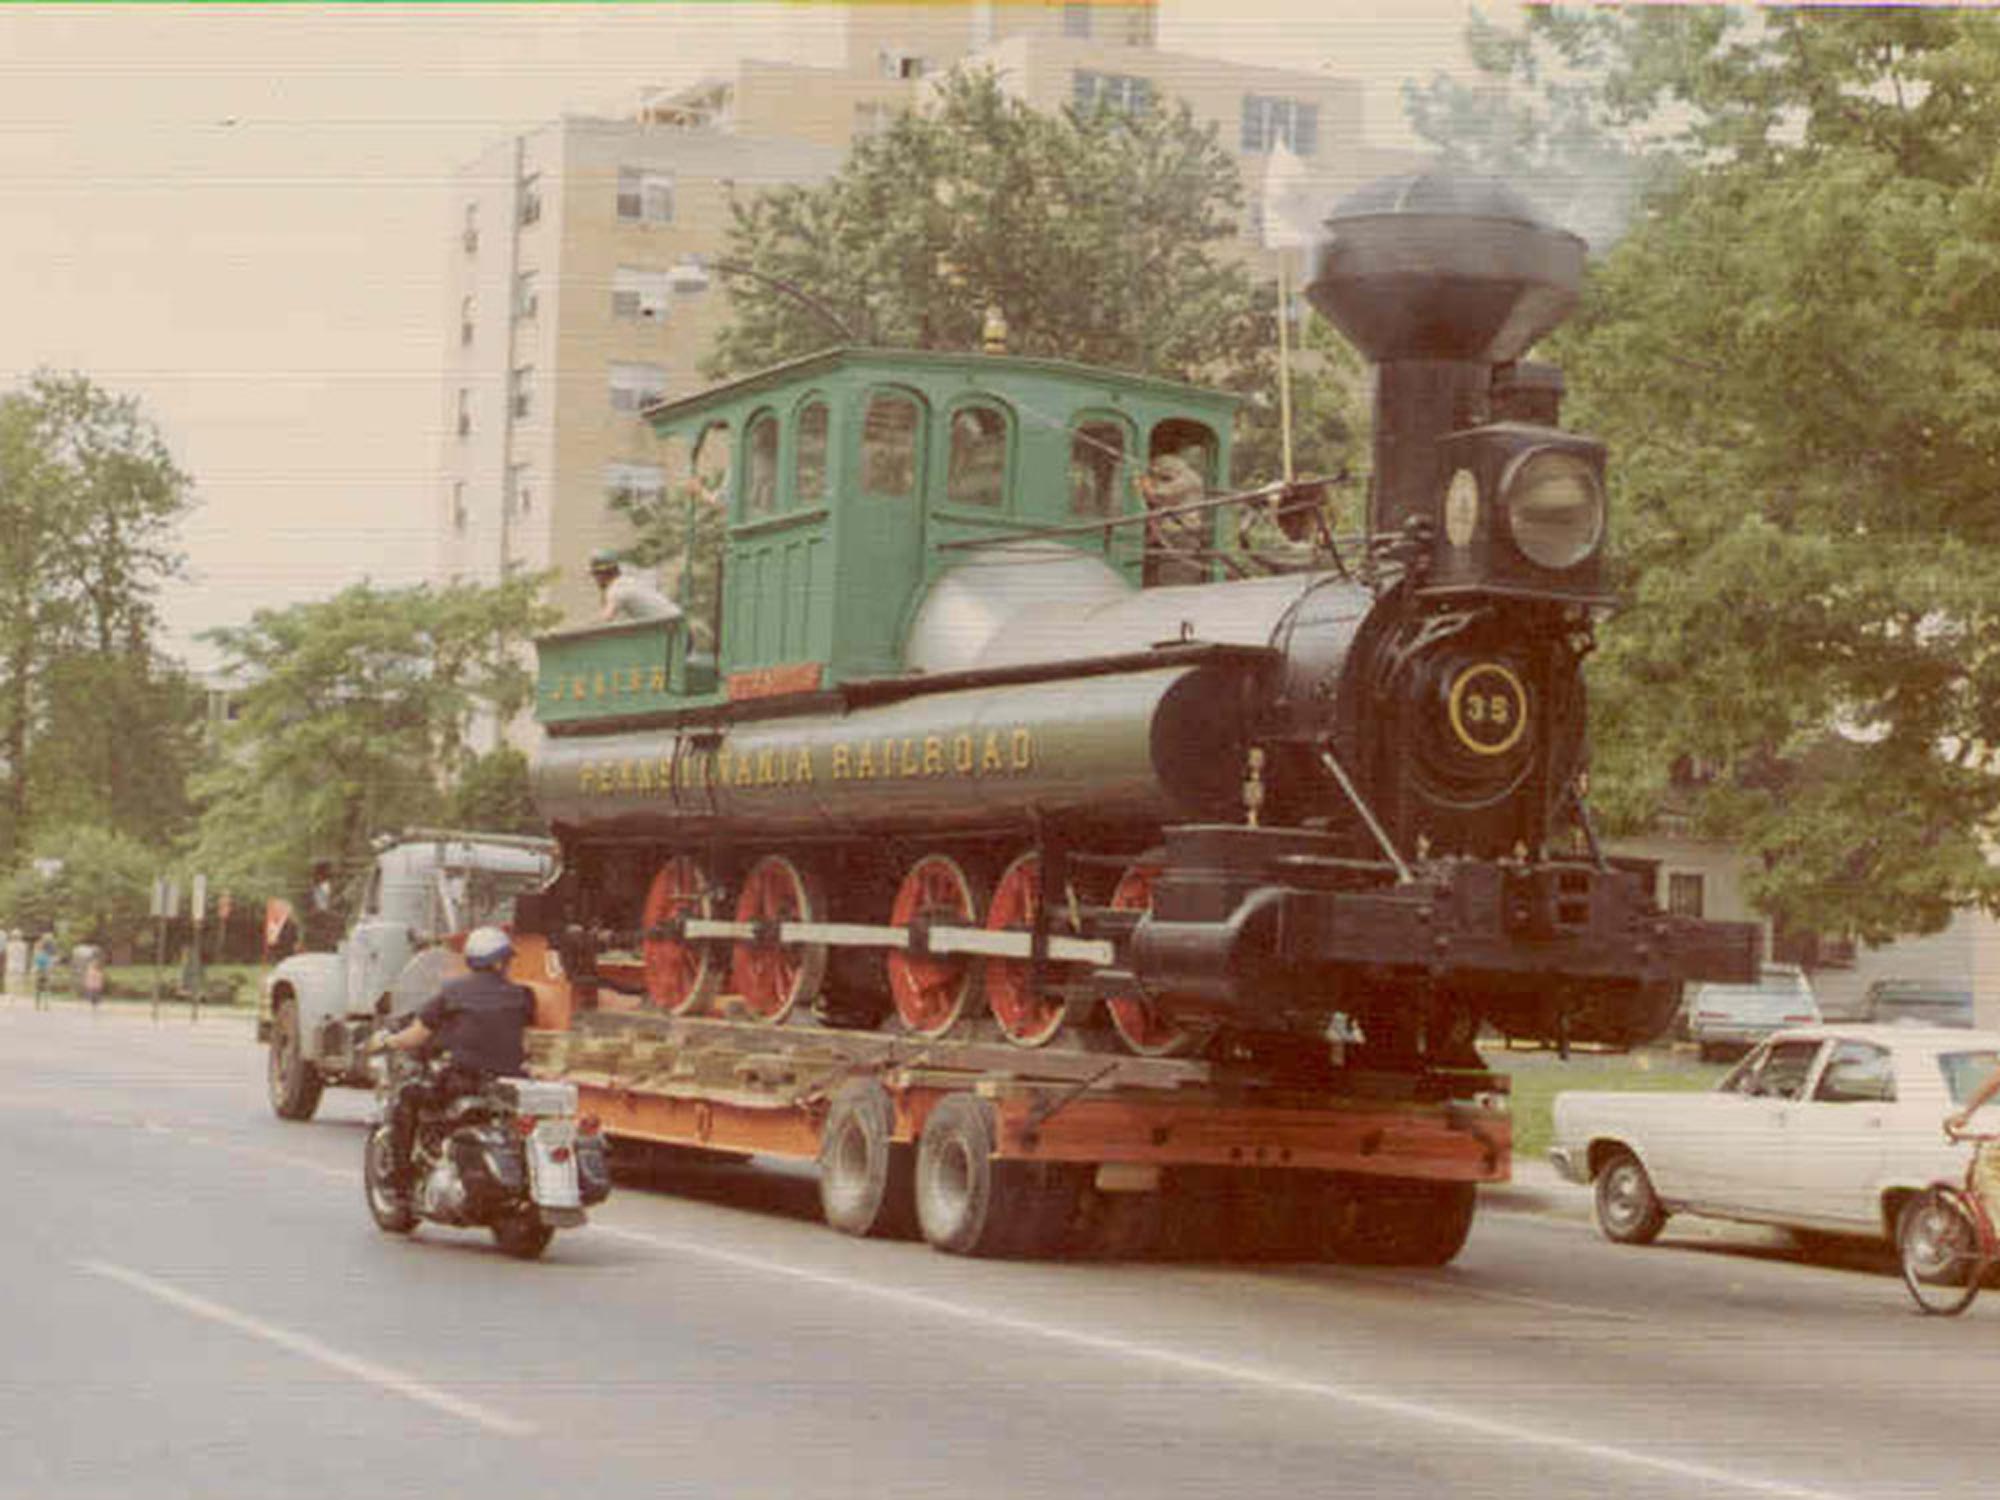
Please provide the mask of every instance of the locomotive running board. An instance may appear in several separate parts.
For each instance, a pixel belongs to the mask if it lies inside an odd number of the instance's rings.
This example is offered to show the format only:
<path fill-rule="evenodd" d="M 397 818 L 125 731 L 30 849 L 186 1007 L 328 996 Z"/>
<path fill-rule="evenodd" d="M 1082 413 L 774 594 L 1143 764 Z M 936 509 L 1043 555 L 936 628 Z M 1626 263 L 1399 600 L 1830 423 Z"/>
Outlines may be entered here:
<path fill-rule="evenodd" d="M 830 947 L 881 948 L 932 955 L 960 954 L 1027 961 L 1033 957 L 1034 934 L 1026 931 L 1002 931 L 937 924 L 915 927 L 844 923 L 734 921 L 702 918 L 686 918 L 648 931 L 641 936 L 707 941 L 765 943 L 777 946 L 814 945 Z M 1116 957 L 1114 945 L 1108 940 L 1079 938 L 1049 934 L 1045 954 L 1049 960 L 1086 964 L 1101 968 L 1112 967 Z"/>

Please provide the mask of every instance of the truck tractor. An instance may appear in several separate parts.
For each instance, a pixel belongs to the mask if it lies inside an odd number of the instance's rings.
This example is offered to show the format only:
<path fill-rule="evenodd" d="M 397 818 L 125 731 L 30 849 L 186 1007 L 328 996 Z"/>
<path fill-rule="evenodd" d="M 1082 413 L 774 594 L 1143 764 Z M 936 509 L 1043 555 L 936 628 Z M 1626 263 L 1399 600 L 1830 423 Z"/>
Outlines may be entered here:
<path fill-rule="evenodd" d="M 257 1039 L 268 1045 L 268 1094 L 273 1111 L 282 1119 L 311 1119 L 326 1086 L 373 1087 L 366 1065 L 366 1041 L 385 1019 L 421 1007 L 463 964 L 449 940 L 483 924 L 510 922 L 516 896 L 542 888 L 556 873 L 555 845 L 544 839 L 494 834 L 415 830 L 383 841 L 351 901 L 353 917 L 336 951 L 295 953 L 268 971 L 262 985 Z"/>

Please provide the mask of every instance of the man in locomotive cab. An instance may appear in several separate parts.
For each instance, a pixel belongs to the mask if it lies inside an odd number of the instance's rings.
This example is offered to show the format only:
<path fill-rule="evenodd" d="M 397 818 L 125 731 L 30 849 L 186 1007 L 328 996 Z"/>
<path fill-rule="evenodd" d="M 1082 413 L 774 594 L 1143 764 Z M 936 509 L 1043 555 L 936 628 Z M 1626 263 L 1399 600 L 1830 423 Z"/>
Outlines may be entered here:
<path fill-rule="evenodd" d="M 514 949 L 505 930 L 489 926 L 474 929 L 465 940 L 464 957 L 470 973 L 444 985 L 404 1028 L 371 1042 L 371 1050 L 435 1051 L 448 1059 L 441 1077 L 433 1081 L 417 1077 L 400 1085 L 391 1106 L 392 1181 L 407 1184 L 416 1126 L 422 1111 L 479 1088 L 487 1078 L 520 1075 L 525 1063 L 524 1034 L 534 1015 L 533 992 L 503 977 Z"/>
<path fill-rule="evenodd" d="M 1198 463 L 1202 456 L 1199 447 L 1158 453 L 1138 476 L 1137 485 L 1147 509 L 1145 582 L 1152 585 L 1208 582 L 1209 566 L 1205 556 L 1213 518 L 1208 511 L 1173 513 L 1176 508 L 1198 503 L 1206 497 L 1206 483 Z"/>
<path fill-rule="evenodd" d="M 589 564 L 592 577 L 600 592 L 601 607 L 597 620 L 604 622 L 644 619 L 679 619 L 683 611 L 644 580 L 624 575 L 618 555 L 606 548 L 593 553 Z"/>

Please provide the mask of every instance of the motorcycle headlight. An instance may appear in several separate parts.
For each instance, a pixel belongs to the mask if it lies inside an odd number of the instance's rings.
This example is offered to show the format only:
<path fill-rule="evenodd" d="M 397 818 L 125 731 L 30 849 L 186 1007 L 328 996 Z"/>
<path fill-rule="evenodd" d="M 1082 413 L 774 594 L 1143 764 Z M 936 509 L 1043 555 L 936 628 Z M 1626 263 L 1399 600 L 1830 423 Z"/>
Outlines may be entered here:
<path fill-rule="evenodd" d="M 1501 502 L 1513 543 L 1530 562 L 1552 571 L 1570 568 L 1593 555 L 1604 531 L 1605 506 L 1603 492 L 1590 465 L 1576 453 L 1538 448 L 1518 456 L 1508 468 L 1501 485 Z"/>

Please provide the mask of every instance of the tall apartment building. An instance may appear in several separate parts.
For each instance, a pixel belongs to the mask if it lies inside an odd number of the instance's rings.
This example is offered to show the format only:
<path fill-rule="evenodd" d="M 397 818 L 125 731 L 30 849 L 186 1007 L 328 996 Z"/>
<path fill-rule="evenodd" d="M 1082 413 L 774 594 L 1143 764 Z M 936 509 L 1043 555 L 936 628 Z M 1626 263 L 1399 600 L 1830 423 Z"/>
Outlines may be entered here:
<path fill-rule="evenodd" d="M 447 576 L 491 580 L 508 568 L 559 571 L 553 598 L 569 620 L 586 618 L 596 603 L 584 563 L 594 549 L 630 539 L 607 500 L 616 492 L 656 493 L 666 482 L 665 464 L 637 411 L 652 398 L 694 388 L 698 358 L 726 311 L 726 299 L 689 272 L 695 257 L 716 255 L 724 244 L 730 194 L 830 177 L 856 138 L 885 127 L 899 110 L 921 106 L 925 84 L 967 59 L 994 67 L 1007 90 L 1040 109 L 1102 101 L 1134 110 L 1181 98 L 1239 155 L 1249 191 L 1242 254 L 1258 257 L 1257 188 L 1268 149 L 1281 141 L 1299 157 L 1322 196 L 1409 163 L 1408 155 L 1371 149 L 1362 138 L 1361 85 L 1325 73 L 1251 67 L 1158 50 L 1152 5 L 983 3 L 851 6 L 844 15 L 844 45 L 821 67 L 747 60 L 694 86 L 648 94 L 627 118 L 566 118 L 497 145 L 458 175 L 459 224 L 453 245 L 440 502 L 441 566 Z"/>

